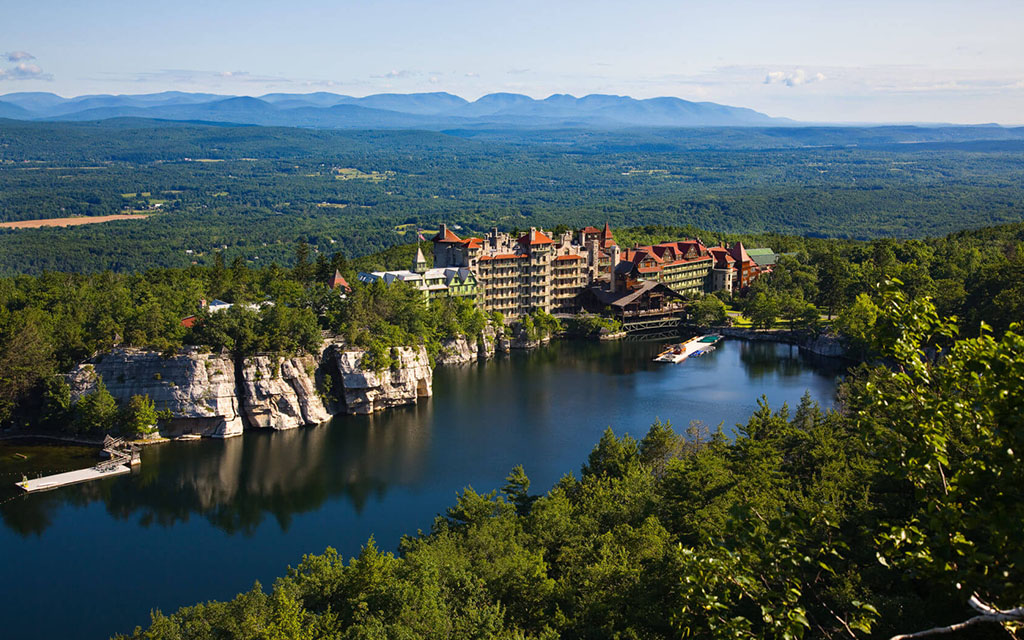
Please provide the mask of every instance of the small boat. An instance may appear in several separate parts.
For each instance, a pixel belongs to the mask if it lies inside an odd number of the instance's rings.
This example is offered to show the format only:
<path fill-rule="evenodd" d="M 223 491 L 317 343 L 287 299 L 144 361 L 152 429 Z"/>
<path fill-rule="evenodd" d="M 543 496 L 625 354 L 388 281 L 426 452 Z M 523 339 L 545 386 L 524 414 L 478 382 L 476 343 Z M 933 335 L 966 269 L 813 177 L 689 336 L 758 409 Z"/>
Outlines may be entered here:
<path fill-rule="evenodd" d="M 177 436 L 174 440 L 177 441 L 196 441 L 202 439 L 200 434 L 189 433 L 191 434 L 185 434 Z"/>
<path fill-rule="evenodd" d="M 698 356 L 704 353 L 714 350 L 716 343 L 722 339 L 722 335 L 712 334 L 694 337 L 684 342 L 671 345 L 655 357 L 654 361 L 660 362 L 677 363 L 682 362 L 691 356 Z"/>

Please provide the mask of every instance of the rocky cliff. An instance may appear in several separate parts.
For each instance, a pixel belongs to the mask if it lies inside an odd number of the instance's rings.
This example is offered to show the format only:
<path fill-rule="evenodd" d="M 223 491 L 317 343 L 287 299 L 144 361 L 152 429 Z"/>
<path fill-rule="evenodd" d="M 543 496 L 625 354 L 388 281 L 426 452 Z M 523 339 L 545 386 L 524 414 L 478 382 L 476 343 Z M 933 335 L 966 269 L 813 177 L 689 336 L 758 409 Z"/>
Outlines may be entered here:
<path fill-rule="evenodd" d="M 437 365 L 446 365 L 465 364 L 494 357 L 495 353 L 508 353 L 510 345 L 504 334 L 504 327 L 499 330 L 488 324 L 478 337 L 460 336 L 443 341 L 440 349 L 435 360 Z"/>
<path fill-rule="evenodd" d="M 342 386 L 340 392 L 343 398 L 346 412 L 352 414 L 367 414 L 392 407 L 417 403 L 418 398 L 432 395 L 432 372 L 426 347 L 403 347 L 392 350 L 396 365 L 380 371 L 364 366 L 363 362 L 366 352 L 358 349 L 348 349 L 341 345 L 334 345 L 324 354 L 334 360 Z"/>
<path fill-rule="evenodd" d="M 234 363 L 229 355 L 200 353 L 197 349 L 190 349 L 166 358 L 155 352 L 136 349 L 118 349 L 77 366 L 67 377 L 74 399 L 95 389 L 99 375 L 115 399 L 124 404 L 134 395 L 149 395 L 158 410 L 169 409 L 174 417 L 165 428 L 166 436 L 193 433 L 215 437 L 227 437 L 242 434 L 243 426 L 236 390 Z"/>
<path fill-rule="evenodd" d="M 776 342 L 797 345 L 801 351 L 821 356 L 843 358 L 849 357 L 840 337 L 829 333 L 810 333 L 806 331 L 771 330 L 758 330 L 727 327 L 712 329 L 726 336 L 750 340 Z"/>
<path fill-rule="evenodd" d="M 252 428 L 289 429 L 326 422 L 333 412 L 366 414 L 393 407 L 418 403 L 419 398 L 432 395 L 432 370 L 425 346 L 394 349 L 394 366 L 380 371 L 364 366 L 365 350 L 348 348 L 340 342 L 327 342 L 321 356 L 251 356 L 237 363 L 229 354 L 205 354 L 192 347 L 167 358 L 158 353 L 139 349 L 118 349 L 79 365 L 67 376 L 74 399 L 93 390 L 100 376 L 119 404 L 127 403 L 133 395 L 149 395 L 158 410 L 169 410 L 174 418 L 160 427 L 163 435 L 172 436 L 191 433 L 220 438 L 241 434 L 244 426 Z M 488 327 L 481 338 L 471 341 L 463 337 L 449 342 L 438 362 L 449 364 L 486 358 L 508 347 L 508 341 Z M 328 407 L 318 391 L 332 385 L 338 401 Z"/>
<path fill-rule="evenodd" d="M 258 428 L 289 429 L 304 425 L 320 424 L 331 418 L 319 395 L 315 383 L 318 364 L 317 358 L 308 355 L 288 358 L 278 357 L 256 356 L 245 359 L 242 368 L 241 391 L 241 406 L 249 425 Z"/>

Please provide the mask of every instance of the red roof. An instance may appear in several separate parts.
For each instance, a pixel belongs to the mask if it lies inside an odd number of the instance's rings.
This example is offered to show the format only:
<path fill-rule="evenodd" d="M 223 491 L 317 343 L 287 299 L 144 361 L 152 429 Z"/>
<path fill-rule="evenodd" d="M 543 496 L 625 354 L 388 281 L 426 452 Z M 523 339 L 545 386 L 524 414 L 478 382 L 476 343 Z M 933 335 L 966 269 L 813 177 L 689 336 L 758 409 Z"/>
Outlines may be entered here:
<path fill-rule="evenodd" d="M 555 258 L 556 262 L 557 261 L 583 260 L 582 256 L 576 255 L 563 255 Z"/>
<path fill-rule="evenodd" d="M 533 245 L 548 244 L 552 243 L 552 239 L 541 231 L 532 231 L 525 234 L 519 238 L 518 242 L 524 244 Z M 531 235 L 533 235 L 533 239 L 531 239 Z"/>
<path fill-rule="evenodd" d="M 600 233 L 600 230 L 592 226 L 587 226 L 582 229 L 581 232 L 585 234 L 589 234 Z"/>
<path fill-rule="evenodd" d="M 180 322 L 180 326 L 187 328 L 191 328 L 194 327 L 199 317 L 193 315 L 182 319 Z"/>
<path fill-rule="evenodd" d="M 434 242 L 446 242 L 461 243 L 462 241 L 457 235 L 452 232 L 445 226 L 432 240 Z"/>
<path fill-rule="evenodd" d="M 481 238 L 471 237 L 461 241 L 468 246 L 467 247 L 471 249 L 478 248 L 482 248 L 483 241 Z"/>
<path fill-rule="evenodd" d="M 330 289 L 336 289 L 340 287 L 344 288 L 346 290 L 351 290 L 350 286 L 337 269 L 335 273 L 332 277 L 329 282 Z"/>
<path fill-rule="evenodd" d="M 746 252 L 741 242 L 737 241 L 729 251 L 730 255 L 738 261 L 743 262 L 751 262 L 752 260 Z"/>
<path fill-rule="evenodd" d="M 662 258 L 655 253 L 651 247 L 644 247 L 634 252 L 634 256 L 631 262 L 638 263 L 648 258 L 652 259 L 654 262 L 659 263 L 663 262 Z"/>

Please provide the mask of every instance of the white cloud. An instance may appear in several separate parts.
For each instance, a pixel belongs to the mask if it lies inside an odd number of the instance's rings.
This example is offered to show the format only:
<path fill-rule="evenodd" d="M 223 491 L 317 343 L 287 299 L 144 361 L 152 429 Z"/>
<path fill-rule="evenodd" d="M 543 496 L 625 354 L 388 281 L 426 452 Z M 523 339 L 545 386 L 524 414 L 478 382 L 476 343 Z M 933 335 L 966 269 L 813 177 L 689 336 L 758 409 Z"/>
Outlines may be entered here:
<path fill-rule="evenodd" d="M 393 69 L 383 74 L 370 76 L 374 78 L 397 79 L 407 78 L 418 74 L 417 72 L 405 69 L 400 70 L 396 69 Z"/>
<path fill-rule="evenodd" d="M 14 51 L 3 54 L 9 62 L 20 62 L 28 60 L 34 60 L 35 56 L 25 51 Z"/>
<path fill-rule="evenodd" d="M 431 76 L 428 80 L 430 84 L 437 84 L 441 81 L 440 80 L 437 76 Z"/>
<path fill-rule="evenodd" d="M 49 81 L 53 80 L 52 74 L 46 73 L 37 65 L 29 63 L 21 62 L 8 69 L 0 69 L 0 80 L 45 80 Z"/>
<path fill-rule="evenodd" d="M 507 71 L 508 75 L 520 75 L 528 73 L 531 70 L 527 68 L 514 68 Z"/>
<path fill-rule="evenodd" d="M 792 87 L 826 80 L 826 76 L 820 72 L 809 75 L 804 69 L 797 69 L 789 72 L 785 71 L 768 71 L 763 82 L 765 84 L 783 84 L 788 87 Z"/>
<path fill-rule="evenodd" d="M 478 78 L 479 74 L 475 72 L 467 72 L 463 75 L 468 78 Z"/>

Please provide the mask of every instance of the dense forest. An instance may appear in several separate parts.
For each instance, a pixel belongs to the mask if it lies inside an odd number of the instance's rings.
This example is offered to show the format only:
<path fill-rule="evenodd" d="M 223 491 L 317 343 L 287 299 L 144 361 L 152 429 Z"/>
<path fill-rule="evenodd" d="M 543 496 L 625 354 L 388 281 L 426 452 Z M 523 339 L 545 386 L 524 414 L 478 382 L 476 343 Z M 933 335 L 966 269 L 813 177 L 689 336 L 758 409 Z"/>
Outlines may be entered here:
<path fill-rule="evenodd" d="M 397 555 L 380 551 L 373 538 L 349 561 L 333 550 L 305 557 L 267 592 L 258 584 L 232 601 L 197 604 L 167 616 L 156 610 L 149 629 L 138 629 L 129 637 L 154 639 L 259 638 L 835 638 L 880 637 L 962 623 L 961 637 L 1014 637 L 1016 627 L 999 614 L 1024 602 L 1019 539 L 1024 503 L 1020 498 L 1024 369 L 1020 357 L 1024 344 L 1019 324 L 999 337 L 958 338 L 956 322 L 941 319 L 929 301 L 887 287 L 875 298 L 880 312 L 869 339 L 891 366 L 861 367 L 842 385 L 840 410 L 824 412 L 807 397 L 797 408 L 761 406 L 731 440 L 696 423 L 680 433 L 658 421 L 641 440 L 607 430 L 577 475 L 569 474 L 544 494 L 533 493 L 522 467 L 513 468 L 503 488 L 483 494 L 468 487 L 428 531 L 402 538 Z"/>
<path fill-rule="evenodd" d="M 997 130 L 1006 140 L 944 141 L 944 130 L 908 130 L 894 138 L 887 130 L 793 129 L 751 131 L 727 129 L 596 132 L 511 132 L 489 131 L 415 132 L 321 131 L 265 127 L 215 126 L 125 119 L 94 123 L 37 123 L 0 120 L 0 223 L 32 219 L 142 212 L 150 218 L 68 228 L 0 229 L 0 273 L 128 271 L 211 263 L 218 249 L 228 262 L 239 256 L 252 266 L 291 263 L 295 242 L 304 241 L 320 252 L 362 256 L 411 239 L 416 227 L 433 230 L 442 219 L 476 233 L 496 225 L 506 229 L 611 223 L 615 226 L 656 224 L 691 225 L 714 232 L 769 232 L 858 239 L 935 236 L 966 228 L 1021 221 L 1024 216 L 1024 147 L 1017 130 Z"/>

